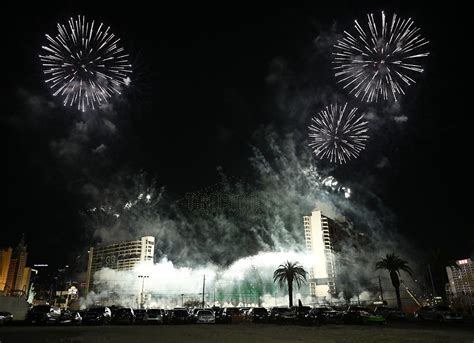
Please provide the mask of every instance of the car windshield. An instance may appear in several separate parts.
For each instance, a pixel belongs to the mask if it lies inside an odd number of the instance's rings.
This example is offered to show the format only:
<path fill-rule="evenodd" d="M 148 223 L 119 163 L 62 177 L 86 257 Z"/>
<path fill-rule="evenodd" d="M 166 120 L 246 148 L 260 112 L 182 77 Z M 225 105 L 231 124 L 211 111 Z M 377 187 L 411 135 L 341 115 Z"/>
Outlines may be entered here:
<path fill-rule="evenodd" d="M 367 308 L 358 306 L 353 306 L 355 307 L 350 307 L 350 310 L 353 311 L 362 311 L 369 312 L 369 310 Z"/>
<path fill-rule="evenodd" d="M 449 307 L 445 306 L 437 306 L 435 309 L 439 311 L 450 311 Z"/>
<path fill-rule="evenodd" d="M 253 311 L 256 314 L 267 314 L 267 310 L 264 308 L 254 308 Z"/>
<path fill-rule="evenodd" d="M 288 308 L 278 308 L 275 310 L 279 313 L 284 313 L 292 311 Z"/>
<path fill-rule="evenodd" d="M 240 309 L 239 311 L 239 308 L 226 308 L 225 311 L 226 309 L 226 313 L 239 313 Z"/>
<path fill-rule="evenodd" d="M 323 307 L 315 307 L 313 310 L 320 312 L 324 312 L 333 310 L 331 308 Z"/>
<path fill-rule="evenodd" d="M 304 313 L 310 311 L 311 307 L 307 306 L 302 306 L 304 307 L 299 307 L 297 308 L 299 312 L 303 312 Z"/>
<path fill-rule="evenodd" d="M 213 313 L 211 311 L 207 310 L 202 310 L 198 311 L 198 316 L 201 315 L 212 315 Z"/>
<path fill-rule="evenodd" d="M 161 314 L 161 311 L 158 309 L 151 309 L 147 311 L 149 312 L 147 313 L 152 314 Z"/>
<path fill-rule="evenodd" d="M 93 313 L 102 313 L 106 310 L 102 307 L 98 307 L 96 308 L 92 308 L 88 310 L 88 312 Z"/>
<path fill-rule="evenodd" d="M 186 316 L 188 315 L 188 312 L 185 310 L 174 310 L 174 312 L 173 312 L 175 316 L 181 316 L 179 317 Z"/>
<path fill-rule="evenodd" d="M 117 309 L 117 311 L 115 312 L 120 313 L 130 313 L 131 311 L 130 309 L 126 308 L 120 308 L 122 309 Z"/>
<path fill-rule="evenodd" d="M 48 305 L 40 305 L 33 307 L 32 312 L 50 312 L 51 307 Z"/>

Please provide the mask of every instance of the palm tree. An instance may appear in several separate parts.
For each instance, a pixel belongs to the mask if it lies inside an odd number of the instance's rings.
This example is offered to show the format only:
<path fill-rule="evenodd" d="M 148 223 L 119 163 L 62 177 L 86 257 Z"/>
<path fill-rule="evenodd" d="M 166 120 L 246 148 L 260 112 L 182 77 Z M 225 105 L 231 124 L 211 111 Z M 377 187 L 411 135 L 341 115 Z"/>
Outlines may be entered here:
<path fill-rule="evenodd" d="M 289 306 L 293 306 L 293 283 L 296 282 L 297 287 L 300 288 L 302 284 L 306 282 L 306 276 L 307 272 L 303 268 L 298 262 L 292 262 L 288 261 L 281 265 L 274 271 L 273 278 L 274 282 L 278 282 L 280 287 L 284 287 L 286 282 L 288 286 Z"/>
<path fill-rule="evenodd" d="M 392 253 L 393 254 L 388 254 L 381 260 L 376 263 L 376 270 L 383 269 L 387 270 L 390 274 L 392 285 L 394 286 L 396 294 L 398 307 L 401 311 L 402 305 L 400 295 L 400 278 L 399 280 L 400 271 L 404 271 L 411 275 L 412 271 L 410 267 L 407 265 L 407 261 L 403 260 L 398 256 Z"/>

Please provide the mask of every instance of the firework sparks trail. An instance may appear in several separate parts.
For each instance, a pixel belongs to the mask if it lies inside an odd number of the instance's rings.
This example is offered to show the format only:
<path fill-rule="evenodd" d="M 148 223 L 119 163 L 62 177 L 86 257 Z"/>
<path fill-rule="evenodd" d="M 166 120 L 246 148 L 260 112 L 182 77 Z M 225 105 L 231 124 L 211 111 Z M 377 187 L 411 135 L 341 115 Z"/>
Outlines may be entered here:
<path fill-rule="evenodd" d="M 430 54 L 425 49 L 429 41 L 422 37 L 412 18 L 401 19 L 394 13 L 391 21 L 386 20 L 385 13 L 381 11 L 381 25 L 377 26 L 373 14 L 367 14 L 368 24 L 367 22 L 368 31 L 355 19 L 355 32 L 344 31 L 343 39 L 338 40 L 334 47 L 335 48 L 333 66 L 336 78 L 350 94 L 367 102 L 376 102 L 380 99 L 397 101 L 399 97 L 405 94 L 404 88 L 415 83 L 414 75 L 424 72 L 418 61 Z"/>
<path fill-rule="evenodd" d="M 120 39 L 101 23 L 98 25 L 95 21 L 87 22 L 84 16 L 78 16 L 77 19 L 70 18 L 67 25 L 57 23 L 58 34 L 54 37 L 46 34 L 48 45 L 42 47 L 44 55 L 39 55 L 46 77 L 45 81 L 52 91 L 54 96 L 61 96 L 64 105 L 75 106 L 83 112 L 88 108 L 95 109 L 96 106 L 107 103 L 113 95 L 121 94 L 122 86 L 128 86 L 130 82 L 131 68 L 128 59 L 129 55 L 125 53 L 124 48 L 119 46 Z"/>
<path fill-rule="evenodd" d="M 343 164 L 353 158 L 356 158 L 365 147 L 365 143 L 369 136 L 367 135 L 368 127 L 368 122 L 364 120 L 364 115 L 357 113 L 358 108 L 353 108 L 349 110 L 346 104 L 338 106 L 337 104 L 328 106 L 312 118 L 312 123 L 309 127 L 310 132 L 308 136 L 312 139 L 309 145 L 316 156 L 321 159 L 329 159 L 330 162 Z"/>

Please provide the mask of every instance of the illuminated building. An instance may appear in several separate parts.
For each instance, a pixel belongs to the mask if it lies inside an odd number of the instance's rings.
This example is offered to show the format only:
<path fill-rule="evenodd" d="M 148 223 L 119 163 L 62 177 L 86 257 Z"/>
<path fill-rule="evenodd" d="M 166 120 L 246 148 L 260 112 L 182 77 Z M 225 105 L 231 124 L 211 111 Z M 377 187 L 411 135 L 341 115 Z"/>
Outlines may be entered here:
<path fill-rule="evenodd" d="M 127 241 L 100 247 L 91 247 L 89 250 L 89 254 L 86 287 L 86 294 L 94 288 L 94 273 L 103 268 L 109 268 L 117 270 L 133 270 L 138 263 L 145 261 L 149 261 L 153 262 L 155 237 L 150 236 L 144 236 L 140 240 L 132 241 Z"/>
<path fill-rule="evenodd" d="M 13 249 L 10 247 L 6 247 L 8 248 L 1 248 L 0 251 L 0 292 L 4 292 L 4 291 L 6 287 L 7 277 L 11 259 Z"/>
<path fill-rule="evenodd" d="M 309 274 L 309 287 L 311 296 L 320 297 L 325 297 L 336 292 L 336 287 L 335 283 L 336 279 L 335 261 L 333 248 L 331 238 L 330 219 L 322 214 L 320 210 L 314 210 L 310 216 L 303 216 L 305 236 L 306 250 L 314 256 L 315 263 L 310 267 Z"/>
<path fill-rule="evenodd" d="M 5 284 L 3 290 L 5 294 L 12 295 L 25 294 L 25 290 L 24 283 L 25 265 L 26 267 L 27 255 L 26 246 L 24 241 L 24 237 L 22 237 L 19 243 L 12 251 L 7 273 L 6 278 Z M 3 250 L 6 261 L 8 253 L 8 247 L 7 250 Z M 2 262 L 2 271 L 3 269 L 3 261 Z"/>
<path fill-rule="evenodd" d="M 22 292 L 24 294 L 28 294 L 29 292 L 30 281 L 31 277 L 32 269 L 29 267 L 25 267 L 23 270 L 23 275 L 21 283 L 19 288 Z"/>
<path fill-rule="evenodd" d="M 319 299 L 317 300 L 327 300 L 340 292 L 337 285 L 341 286 L 341 280 L 337 280 L 350 269 L 355 260 L 348 258 L 344 252 L 346 247 L 357 250 L 364 249 L 369 243 L 368 238 L 363 233 L 355 231 L 352 227 L 352 223 L 346 218 L 340 218 L 340 220 L 331 219 L 323 214 L 321 210 L 314 209 L 310 216 L 303 216 L 306 251 L 314 256 L 314 263 L 309 269 L 309 278 L 308 282 L 310 295 Z"/>
<path fill-rule="evenodd" d="M 468 295 L 473 295 L 474 291 L 474 262 L 469 258 L 456 261 L 457 267 L 451 266 L 446 267 L 449 283 L 449 290 L 453 296 Z"/>

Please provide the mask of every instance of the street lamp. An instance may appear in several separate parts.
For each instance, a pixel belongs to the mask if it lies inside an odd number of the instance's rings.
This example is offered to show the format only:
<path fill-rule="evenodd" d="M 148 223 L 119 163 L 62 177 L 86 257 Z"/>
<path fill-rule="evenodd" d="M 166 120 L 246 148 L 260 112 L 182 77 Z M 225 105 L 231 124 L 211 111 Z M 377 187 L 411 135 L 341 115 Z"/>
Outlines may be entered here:
<path fill-rule="evenodd" d="M 144 296 L 143 298 L 144 292 L 144 284 L 145 278 L 149 278 L 149 275 L 137 275 L 139 276 L 137 277 L 142 279 L 142 283 L 141 298 L 141 305 L 140 305 L 143 310 L 144 307 Z"/>

